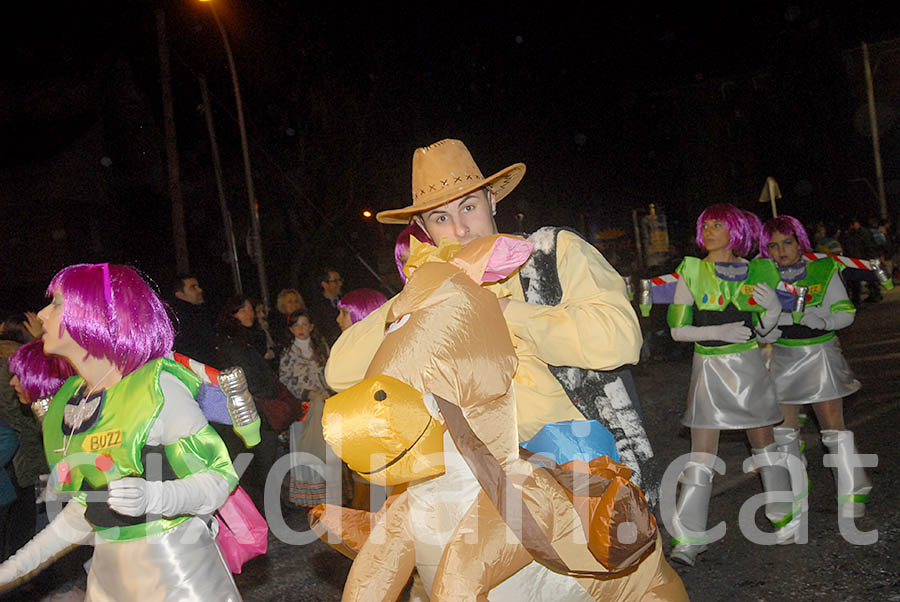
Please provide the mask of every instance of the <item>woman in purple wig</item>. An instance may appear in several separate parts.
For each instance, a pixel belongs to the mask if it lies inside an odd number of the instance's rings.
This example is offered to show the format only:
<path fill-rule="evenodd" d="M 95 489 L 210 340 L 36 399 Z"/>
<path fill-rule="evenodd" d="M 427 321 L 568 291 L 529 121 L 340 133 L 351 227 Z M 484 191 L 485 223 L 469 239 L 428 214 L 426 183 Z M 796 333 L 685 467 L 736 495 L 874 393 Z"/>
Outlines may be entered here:
<path fill-rule="evenodd" d="M 170 353 L 175 332 L 160 298 L 131 267 L 107 264 L 75 265 L 61 270 L 46 289 L 52 300 L 41 312 L 44 352 L 64 358 L 77 373 L 62 384 L 45 415 L 43 431 L 45 450 L 55 490 L 72 493 L 72 499 L 47 527 L 0 566 L 0 589 L 8 590 L 37 572 L 73 544 L 96 543 L 87 584 L 87 599 L 98 601 L 141 599 L 200 601 L 211 600 L 237 601 L 241 598 L 205 522 L 197 517 L 211 514 L 225 502 L 238 480 L 222 441 L 208 424 L 194 398 L 201 382 L 192 372 L 164 356 Z"/>
<path fill-rule="evenodd" d="M 754 225 L 741 210 L 727 203 L 709 206 L 699 217 L 696 226 L 696 244 L 706 253 L 705 258 L 685 257 L 677 270 L 680 276 L 668 317 L 672 338 L 677 341 L 695 343 L 687 408 L 680 422 L 691 429 L 691 456 L 680 478 L 681 485 L 671 520 L 674 547 L 671 558 L 692 566 L 698 554 L 707 550 L 706 523 L 714 473 L 718 444 L 720 430 L 745 429 L 767 492 L 790 492 L 790 480 L 786 467 L 776 463 L 772 425 L 782 421 L 774 390 L 755 336 L 767 334 L 774 328 L 782 309 L 775 290 L 780 277 L 773 261 L 765 259 L 743 260 L 754 245 Z M 792 503 L 766 504 L 766 515 L 779 529 L 778 540 L 792 540 L 798 521 L 793 521 Z"/>
<path fill-rule="evenodd" d="M 805 464 L 799 438 L 799 410 L 802 405 L 811 403 L 820 424 L 823 445 L 836 457 L 835 474 L 839 508 L 844 517 L 859 517 L 863 515 L 872 484 L 863 467 L 853 467 L 852 460 L 857 453 L 853 432 L 845 428 L 842 399 L 856 392 L 860 387 L 842 354 L 835 332 L 852 324 L 855 314 L 840 274 L 844 268 L 843 264 L 830 257 L 810 260 L 802 254 L 812 249 L 808 236 L 802 224 L 792 216 L 782 215 L 769 220 L 763 228 L 760 244 L 762 256 L 775 259 L 783 281 L 809 287 L 804 314 L 796 317 L 789 312 L 782 313 L 778 326 L 766 339 L 773 343 L 770 367 L 785 420 L 773 430 L 779 450 L 794 455 Z M 798 486 L 805 493 L 808 487 L 805 481 Z"/>
<path fill-rule="evenodd" d="M 374 289 L 363 288 L 354 290 L 344 295 L 338 303 L 339 314 L 336 320 L 342 331 L 364 318 L 370 313 L 383 305 L 388 300 L 381 292 Z"/>
<path fill-rule="evenodd" d="M 13 376 L 10 383 L 15 389 L 19 399 L 22 404 L 28 405 L 41 398 L 54 395 L 66 380 L 75 373 L 72 367 L 61 357 L 48 355 L 44 353 L 42 340 L 34 340 L 20 347 L 9 359 L 9 368 Z"/>

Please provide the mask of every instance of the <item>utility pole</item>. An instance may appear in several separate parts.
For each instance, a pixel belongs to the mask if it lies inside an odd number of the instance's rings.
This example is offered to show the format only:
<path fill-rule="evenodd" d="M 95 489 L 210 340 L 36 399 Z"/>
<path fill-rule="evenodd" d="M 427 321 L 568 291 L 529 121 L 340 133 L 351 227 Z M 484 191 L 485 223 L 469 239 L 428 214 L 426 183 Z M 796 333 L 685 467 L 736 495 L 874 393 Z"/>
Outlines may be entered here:
<path fill-rule="evenodd" d="M 250 245 L 251 256 L 255 259 L 259 279 L 261 300 L 266 310 L 270 308 L 266 273 L 263 254 L 258 204 L 256 199 L 249 155 L 249 151 L 240 91 L 235 63 L 226 31 L 220 19 L 214 2 L 209 2 L 211 11 L 222 38 L 228 61 L 235 97 L 237 115 L 243 158 L 245 178 L 248 195 L 251 222 Z"/>
<path fill-rule="evenodd" d="M 867 93 L 870 124 L 876 173 L 876 181 L 880 212 L 880 216 L 885 220 L 888 216 L 884 183 L 880 151 L 880 142 L 879 138 L 875 103 L 872 74 L 869 57 L 868 45 L 863 41 L 862 48 Z"/>
<path fill-rule="evenodd" d="M 180 184 L 179 163 L 174 116 L 169 57 L 166 35 L 165 16 L 163 9 L 156 10 L 158 42 L 160 61 L 160 77 L 162 92 L 165 146 L 167 159 L 168 177 L 168 185 L 172 206 L 172 220 L 177 274 L 186 274 L 190 272 L 190 267 L 186 238 L 183 197 Z"/>
<path fill-rule="evenodd" d="M 231 266 L 235 294 L 242 296 L 243 292 L 234 232 L 230 212 L 228 208 L 224 190 L 221 165 L 207 85 L 204 77 L 200 77 L 199 82 L 204 110 L 211 146 L 211 151 L 214 171 L 228 252 L 228 259 Z"/>

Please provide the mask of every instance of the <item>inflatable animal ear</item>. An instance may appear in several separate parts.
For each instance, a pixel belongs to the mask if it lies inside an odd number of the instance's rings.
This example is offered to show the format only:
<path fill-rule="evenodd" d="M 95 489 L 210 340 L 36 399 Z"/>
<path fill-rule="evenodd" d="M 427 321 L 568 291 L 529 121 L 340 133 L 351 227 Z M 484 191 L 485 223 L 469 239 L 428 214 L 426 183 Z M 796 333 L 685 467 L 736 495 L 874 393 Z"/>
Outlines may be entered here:
<path fill-rule="evenodd" d="M 412 237 L 410 240 L 410 253 L 403 269 L 408 280 L 414 271 L 426 263 L 435 261 L 442 262 L 448 262 L 462 247 L 459 243 L 453 242 L 446 238 L 442 239 L 438 246 L 421 242 Z"/>
<path fill-rule="evenodd" d="M 477 283 L 490 283 L 500 281 L 511 275 L 517 269 L 528 260 L 535 243 L 516 237 L 498 234 L 481 238 L 471 242 L 454 255 L 450 262 L 461 269 Z"/>

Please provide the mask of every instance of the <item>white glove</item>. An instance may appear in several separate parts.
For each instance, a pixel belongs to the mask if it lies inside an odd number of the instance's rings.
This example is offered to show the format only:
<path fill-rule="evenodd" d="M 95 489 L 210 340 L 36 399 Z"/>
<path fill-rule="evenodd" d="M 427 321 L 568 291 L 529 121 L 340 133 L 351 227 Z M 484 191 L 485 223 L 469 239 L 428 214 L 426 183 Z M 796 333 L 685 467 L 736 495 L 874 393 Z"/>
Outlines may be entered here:
<path fill-rule="evenodd" d="M 94 531 L 84 517 L 85 507 L 79 502 L 71 500 L 55 518 L 39 533 L 27 543 L 14 555 L 0 565 L 0 593 L 8 591 L 23 581 L 38 569 L 42 568 L 73 546 L 87 543 Z"/>
<path fill-rule="evenodd" d="M 765 283 L 758 283 L 754 289 L 752 296 L 756 303 L 766 311 L 759 318 L 759 324 L 757 329 L 760 334 L 767 334 L 777 323 L 782 311 L 781 301 L 773 288 Z"/>
<path fill-rule="evenodd" d="M 752 331 L 741 322 L 734 322 L 725 324 L 712 326 L 696 326 L 688 325 L 671 329 L 671 335 L 674 340 L 682 342 L 694 342 L 715 340 L 730 343 L 743 343 L 750 339 Z"/>
<path fill-rule="evenodd" d="M 757 342 L 760 344 L 771 344 L 777 342 L 781 338 L 783 333 L 781 329 L 777 327 L 775 327 L 765 335 L 761 335 L 757 334 Z"/>
<path fill-rule="evenodd" d="M 765 283 L 758 283 L 754 289 L 752 296 L 759 306 L 763 308 L 768 312 L 780 314 L 782 310 L 781 302 L 776 292 L 772 287 Z"/>
<path fill-rule="evenodd" d="M 805 313 L 800 321 L 800 324 L 809 328 L 816 330 L 828 330 L 826 322 L 824 319 L 816 315 L 809 313 Z"/>
<path fill-rule="evenodd" d="M 732 343 L 744 343 L 751 337 L 752 333 L 751 329 L 745 326 L 743 322 L 735 322 L 714 326 L 708 326 L 712 331 L 713 336 L 710 337 L 710 340 L 717 340 Z"/>
<path fill-rule="evenodd" d="M 230 491 L 227 481 L 221 475 L 208 471 L 191 475 L 185 478 L 167 481 L 150 481 L 137 477 L 127 477 L 109 483 L 109 498 L 107 503 L 112 510 L 120 514 L 135 517 L 147 514 L 152 516 L 205 515 L 211 514 L 225 502 Z"/>

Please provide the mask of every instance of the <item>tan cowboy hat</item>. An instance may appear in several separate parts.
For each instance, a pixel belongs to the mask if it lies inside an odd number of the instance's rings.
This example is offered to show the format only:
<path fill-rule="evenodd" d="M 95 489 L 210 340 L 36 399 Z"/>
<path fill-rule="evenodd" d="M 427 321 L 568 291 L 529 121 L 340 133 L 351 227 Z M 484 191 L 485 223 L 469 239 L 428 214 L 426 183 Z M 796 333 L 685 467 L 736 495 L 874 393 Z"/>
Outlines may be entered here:
<path fill-rule="evenodd" d="M 388 210 L 379 212 L 376 217 L 379 222 L 389 224 L 407 224 L 413 215 L 438 207 L 485 186 L 490 186 L 497 202 L 511 192 L 524 176 L 526 166 L 522 163 L 516 163 L 486 178 L 482 174 L 465 145 L 460 140 L 444 139 L 429 146 L 416 149 L 413 156 L 412 169 L 412 205 L 399 209 Z"/>

